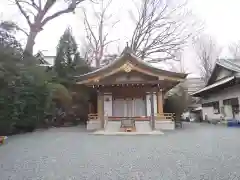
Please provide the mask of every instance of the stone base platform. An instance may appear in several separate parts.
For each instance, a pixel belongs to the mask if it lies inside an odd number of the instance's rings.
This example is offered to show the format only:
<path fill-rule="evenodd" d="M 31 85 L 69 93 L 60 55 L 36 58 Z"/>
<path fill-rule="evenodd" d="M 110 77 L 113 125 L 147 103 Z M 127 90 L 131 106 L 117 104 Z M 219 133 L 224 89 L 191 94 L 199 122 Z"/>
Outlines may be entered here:
<path fill-rule="evenodd" d="M 96 135 L 163 135 L 164 133 L 160 131 L 143 132 L 108 132 L 101 130 L 97 131 L 95 131 L 95 132 L 91 134 Z"/>
<path fill-rule="evenodd" d="M 101 129 L 101 124 L 99 120 L 95 120 L 97 121 L 88 121 L 87 124 L 87 130 L 96 130 Z"/>
<path fill-rule="evenodd" d="M 175 128 L 175 123 L 172 121 L 164 121 L 160 120 L 162 121 L 155 121 L 155 129 L 158 130 L 174 130 Z"/>

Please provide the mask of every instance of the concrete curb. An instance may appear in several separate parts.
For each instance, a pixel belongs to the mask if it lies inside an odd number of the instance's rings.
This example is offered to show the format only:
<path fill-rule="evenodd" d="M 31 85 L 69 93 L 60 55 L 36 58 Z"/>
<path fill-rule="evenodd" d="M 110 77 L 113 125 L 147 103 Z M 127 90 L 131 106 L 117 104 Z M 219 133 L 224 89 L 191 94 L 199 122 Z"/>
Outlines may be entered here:
<path fill-rule="evenodd" d="M 101 131 L 97 131 L 90 134 L 95 135 L 126 135 L 124 136 L 133 135 L 164 135 L 164 133 L 160 131 L 143 132 L 111 132 Z"/>

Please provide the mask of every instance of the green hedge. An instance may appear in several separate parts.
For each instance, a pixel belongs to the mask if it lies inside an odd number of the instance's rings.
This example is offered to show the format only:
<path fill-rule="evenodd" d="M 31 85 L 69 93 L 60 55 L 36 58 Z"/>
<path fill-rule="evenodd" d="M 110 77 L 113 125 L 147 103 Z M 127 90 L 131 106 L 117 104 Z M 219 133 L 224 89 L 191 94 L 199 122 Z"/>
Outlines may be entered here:
<path fill-rule="evenodd" d="M 48 97 L 49 95 L 49 90 L 46 83 L 40 85 L 35 83 L 33 78 L 22 73 L 21 77 L 17 77 L 13 82 L 9 83 L 3 88 L 1 88 L 0 93 L 0 135 L 4 135 L 14 133 L 13 131 L 17 131 L 22 128 L 25 131 L 31 131 L 36 128 L 39 124 L 43 123 L 45 111 L 46 111 L 50 100 Z M 18 130 L 13 130 L 16 129 Z"/>

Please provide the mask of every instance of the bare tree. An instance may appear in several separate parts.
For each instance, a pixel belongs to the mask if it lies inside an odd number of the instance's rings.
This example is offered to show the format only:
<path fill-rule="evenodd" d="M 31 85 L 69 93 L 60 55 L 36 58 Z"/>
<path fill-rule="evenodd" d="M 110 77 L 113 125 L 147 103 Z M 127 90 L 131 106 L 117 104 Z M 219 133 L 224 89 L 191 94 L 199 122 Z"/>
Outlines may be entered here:
<path fill-rule="evenodd" d="M 9 32 L 11 32 L 16 33 L 14 32 L 19 31 L 23 33 L 27 36 L 28 36 L 28 34 L 25 29 L 22 28 L 15 23 L 16 22 L 10 21 L 2 21 L 0 24 L 0 28 L 1 28 Z"/>
<path fill-rule="evenodd" d="M 237 42 L 236 42 L 230 45 L 229 48 L 230 53 L 232 54 L 234 59 L 240 59 L 240 41 L 239 41 Z"/>
<path fill-rule="evenodd" d="M 138 14 L 136 27 L 133 33 L 131 41 L 131 47 L 134 52 L 143 59 L 147 61 L 152 63 L 156 63 L 161 61 L 175 58 L 175 52 L 180 50 L 186 43 L 189 37 L 193 34 L 189 26 L 194 27 L 195 25 L 191 19 L 188 19 L 191 14 L 186 8 L 186 2 L 176 5 L 176 2 L 171 4 L 171 0 L 143 0 L 141 8 L 138 8 Z"/>
<path fill-rule="evenodd" d="M 114 14 L 107 14 L 107 12 L 112 2 L 112 0 L 108 0 L 107 3 L 105 0 L 101 0 L 98 5 L 100 6 L 100 11 L 95 10 L 93 6 L 94 12 L 94 16 L 97 21 L 95 24 L 91 24 L 91 23 L 89 19 L 85 10 L 84 11 L 84 22 L 86 33 L 86 40 L 85 57 L 88 63 L 90 64 L 95 63 L 96 67 L 98 68 L 103 64 L 101 63 L 106 64 L 113 59 L 117 55 L 113 54 L 107 54 L 106 52 L 108 45 L 118 40 L 109 40 L 109 38 L 108 38 L 110 30 L 105 28 L 113 15 Z M 113 21 L 115 22 L 111 22 L 111 28 L 115 28 L 113 27 L 119 22 L 117 21 Z"/>
<path fill-rule="evenodd" d="M 26 20 L 29 27 L 29 32 L 24 31 L 24 32 L 27 36 L 27 41 L 24 53 L 25 52 L 26 55 L 32 55 L 36 37 L 40 31 L 42 31 L 44 26 L 49 22 L 54 19 L 64 14 L 72 12 L 76 9 L 77 5 L 83 1 L 85 0 L 11 0 L 18 8 L 21 14 L 25 19 Z M 54 12 L 50 14 L 50 9 L 52 9 L 55 4 L 59 3 L 59 2 L 64 4 L 65 7 Z"/>
<path fill-rule="evenodd" d="M 208 79 L 210 78 L 213 68 L 213 66 L 216 60 L 219 56 L 221 51 L 221 48 L 220 48 L 212 37 L 205 35 L 203 35 L 195 39 L 194 40 L 194 46 L 196 54 L 199 60 L 199 65 L 201 76 L 205 83 L 207 83 Z"/>
<path fill-rule="evenodd" d="M 162 64 L 166 67 L 171 71 L 175 72 L 186 73 L 186 71 L 184 61 L 183 53 L 182 51 L 178 51 L 174 54 L 174 58 L 171 60 L 165 61 L 160 63 Z"/>

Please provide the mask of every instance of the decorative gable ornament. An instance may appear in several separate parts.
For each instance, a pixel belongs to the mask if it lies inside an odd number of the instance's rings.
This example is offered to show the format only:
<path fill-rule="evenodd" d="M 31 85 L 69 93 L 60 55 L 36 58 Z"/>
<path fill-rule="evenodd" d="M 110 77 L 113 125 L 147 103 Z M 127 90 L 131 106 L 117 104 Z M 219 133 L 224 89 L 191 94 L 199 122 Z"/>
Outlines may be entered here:
<path fill-rule="evenodd" d="M 93 81 L 97 83 L 99 82 L 99 78 L 95 78 Z"/>
<path fill-rule="evenodd" d="M 128 73 L 132 71 L 133 67 L 134 66 L 130 63 L 128 62 L 124 64 L 121 69 L 124 71 Z"/>

